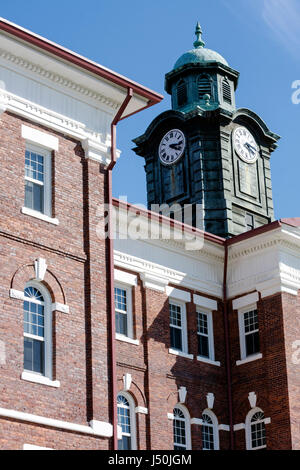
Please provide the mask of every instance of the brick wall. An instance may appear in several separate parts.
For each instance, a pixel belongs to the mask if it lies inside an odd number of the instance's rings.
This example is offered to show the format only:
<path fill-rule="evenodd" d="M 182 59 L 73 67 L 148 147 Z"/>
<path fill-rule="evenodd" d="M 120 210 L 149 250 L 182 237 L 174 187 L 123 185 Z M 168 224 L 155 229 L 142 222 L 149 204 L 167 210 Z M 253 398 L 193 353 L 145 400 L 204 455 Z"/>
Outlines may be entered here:
<path fill-rule="evenodd" d="M 105 176 L 96 162 L 85 160 L 81 145 L 74 140 L 5 112 L 0 119 L 0 237 L 1 241 L 0 258 L 0 340 L 4 342 L 6 354 L 5 363 L 0 366 L 1 375 L 0 388 L 0 407 L 85 425 L 92 419 L 111 423 L 109 397 L 110 390 L 109 375 L 106 293 L 106 245 L 96 235 L 96 228 L 99 218 L 96 214 L 98 205 L 104 201 Z M 71 313 L 65 314 L 57 311 L 53 313 L 53 366 L 54 378 L 60 381 L 60 389 L 25 381 L 20 379 L 23 368 L 23 302 L 9 297 L 10 288 L 23 291 L 26 282 L 34 278 L 34 260 L 40 257 L 45 258 L 48 266 L 44 282 L 52 297 L 53 302 L 67 303 Z M 25 141 L 21 137 L 21 127 L 22 123 L 56 136 L 59 140 L 59 149 L 54 154 L 53 198 L 54 202 L 53 213 L 60 222 L 57 226 L 21 213 L 24 202 Z M 8 422 L 1 427 L 0 448 L 21 448 L 24 442 L 48 447 L 63 448 L 108 448 L 109 440 L 56 431 L 34 425 Z"/>

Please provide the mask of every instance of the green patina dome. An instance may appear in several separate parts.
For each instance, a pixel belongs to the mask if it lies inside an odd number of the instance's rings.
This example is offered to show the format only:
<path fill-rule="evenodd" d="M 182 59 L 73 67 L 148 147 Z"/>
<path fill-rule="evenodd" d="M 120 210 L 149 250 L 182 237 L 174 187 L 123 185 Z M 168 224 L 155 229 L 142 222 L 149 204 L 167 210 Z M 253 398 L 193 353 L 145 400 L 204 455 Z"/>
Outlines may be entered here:
<path fill-rule="evenodd" d="M 197 39 L 194 43 L 195 48 L 183 54 L 176 62 L 174 66 L 174 70 L 184 65 L 197 63 L 202 64 L 209 62 L 217 62 L 229 66 L 228 62 L 218 53 L 212 50 L 204 48 L 205 44 L 202 39 L 202 30 L 199 23 L 197 23 L 196 28 L 196 32 L 195 32 Z"/>

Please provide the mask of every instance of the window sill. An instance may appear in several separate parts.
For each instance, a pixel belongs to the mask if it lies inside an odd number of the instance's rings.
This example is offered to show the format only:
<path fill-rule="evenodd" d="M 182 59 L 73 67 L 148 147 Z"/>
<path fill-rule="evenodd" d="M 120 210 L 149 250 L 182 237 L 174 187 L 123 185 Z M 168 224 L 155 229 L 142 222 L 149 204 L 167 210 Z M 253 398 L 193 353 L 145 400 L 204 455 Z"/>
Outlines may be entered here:
<path fill-rule="evenodd" d="M 60 388 L 60 382 L 56 380 L 57 381 L 53 381 L 48 378 L 41 375 L 36 374 L 25 371 L 23 371 L 21 377 L 21 379 L 27 381 L 40 384 L 45 385 L 56 388 Z"/>
<path fill-rule="evenodd" d="M 175 355 L 189 359 L 192 359 L 193 361 L 194 357 L 193 354 L 189 354 L 181 351 L 170 348 L 169 351 L 169 353 Z"/>
<path fill-rule="evenodd" d="M 34 210 L 24 207 L 22 207 L 21 212 L 21 213 L 34 217 L 52 224 L 57 225 L 59 224 L 59 220 L 57 218 L 53 218 Z"/>
<path fill-rule="evenodd" d="M 116 340 L 122 341 L 125 342 L 136 345 L 138 345 L 140 344 L 139 340 L 135 340 L 126 336 L 116 333 L 116 337 L 115 335 Z"/>
<path fill-rule="evenodd" d="M 214 361 L 208 358 L 200 356 L 197 356 L 197 361 L 213 365 L 220 367 L 221 365 L 221 363 L 217 361 Z"/>
<path fill-rule="evenodd" d="M 252 355 L 245 358 L 241 360 L 236 361 L 236 365 L 238 366 L 244 364 L 257 360 L 261 359 L 263 357 L 261 353 L 257 353 L 257 354 Z"/>

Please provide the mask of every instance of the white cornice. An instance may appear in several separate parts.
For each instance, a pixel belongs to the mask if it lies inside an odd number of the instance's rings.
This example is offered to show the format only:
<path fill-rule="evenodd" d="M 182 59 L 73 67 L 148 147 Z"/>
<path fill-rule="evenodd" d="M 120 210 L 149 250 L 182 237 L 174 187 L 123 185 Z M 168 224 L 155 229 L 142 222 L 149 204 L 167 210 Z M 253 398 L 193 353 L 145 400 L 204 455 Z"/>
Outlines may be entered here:
<path fill-rule="evenodd" d="M 110 142 L 105 143 L 101 143 L 102 133 L 98 133 L 92 130 L 88 129 L 84 123 L 79 122 L 50 110 L 4 90 L 0 88 L 0 109 L 3 109 L 26 118 L 32 121 L 74 138 L 82 143 L 86 158 L 89 158 L 105 165 L 109 163 L 111 159 L 111 151 Z M 121 152 L 117 149 L 117 159 Z"/>
<path fill-rule="evenodd" d="M 21 57 L 19 57 L 10 52 L 0 48 L 0 58 L 2 59 L 2 63 L 5 61 L 10 63 L 17 67 L 25 70 L 42 78 L 50 81 L 57 87 L 58 85 L 68 89 L 73 93 L 75 92 L 85 98 L 89 98 L 115 110 L 119 109 L 120 103 L 73 81 L 68 78 L 54 72 L 46 69 L 35 63 L 29 61 Z"/>

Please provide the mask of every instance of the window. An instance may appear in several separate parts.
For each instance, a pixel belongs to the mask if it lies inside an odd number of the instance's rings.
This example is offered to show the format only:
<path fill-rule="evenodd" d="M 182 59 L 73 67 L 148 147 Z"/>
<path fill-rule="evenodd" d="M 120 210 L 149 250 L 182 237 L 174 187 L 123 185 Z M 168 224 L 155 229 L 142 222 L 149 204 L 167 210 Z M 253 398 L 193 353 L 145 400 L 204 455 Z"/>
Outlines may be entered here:
<path fill-rule="evenodd" d="M 226 103 L 231 105 L 232 104 L 231 87 L 229 82 L 227 78 L 224 78 L 222 82 L 222 85 L 223 101 Z"/>
<path fill-rule="evenodd" d="M 262 410 L 258 408 L 254 408 L 256 409 L 251 410 L 248 415 L 246 419 L 246 436 L 247 450 L 258 450 L 266 448 L 266 428 L 265 424 L 271 421 L 266 419 Z"/>
<path fill-rule="evenodd" d="M 115 292 L 115 304 L 116 326 L 116 332 L 117 334 L 131 338 L 133 338 L 132 315 L 132 297 L 131 288 L 120 284 L 116 284 L 114 292 Z"/>
<path fill-rule="evenodd" d="M 49 295 L 45 288 L 39 285 L 29 284 L 24 291 L 24 302 L 23 306 L 24 324 L 24 370 L 51 378 L 52 372 L 51 361 L 52 363 L 51 352 L 51 311 L 49 307 L 51 300 Z"/>
<path fill-rule="evenodd" d="M 190 450 L 191 448 L 190 420 L 188 411 L 182 406 L 177 405 L 174 409 L 173 412 L 174 417 L 173 422 L 173 432 L 174 446 L 174 450 Z"/>
<path fill-rule="evenodd" d="M 246 213 L 245 220 L 246 227 L 247 231 L 250 231 L 254 229 L 255 228 L 254 225 L 254 216 L 251 214 L 250 213 Z"/>
<path fill-rule="evenodd" d="M 188 352 L 187 340 L 186 319 L 185 307 L 184 304 L 181 304 L 170 299 L 169 307 L 170 325 L 170 345 L 171 349 L 179 351 L 186 353 Z"/>
<path fill-rule="evenodd" d="M 182 79 L 177 86 L 177 102 L 178 106 L 182 106 L 186 104 L 187 100 L 187 89 L 186 84 Z"/>
<path fill-rule="evenodd" d="M 207 410 L 203 412 L 202 419 L 202 446 L 203 450 L 219 450 L 219 444 L 218 423 L 217 418 L 211 410 Z"/>
<path fill-rule="evenodd" d="M 51 152 L 48 150 L 41 147 L 27 144 L 25 155 L 25 207 L 27 208 L 46 215 L 51 216 Z"/>
<path fill-rule="evenodd" d="M 210 77 L 206 76 L 201 76 L 198 80 L 198 97 L 201 101 L 203 99 L 204 95 L 208 94 L 208 95 L 212 96 L 212 88 L 211 81 Z"/>
<path fill-rule="evenodd" d="M 256 357 L 256 355 L 260 353 L 259 325 L 258 320 L 258 314 L 257 307 L 253 306 L 243 310 L 239 311 L 239 319 L 240 337 L 241 359 L 244 360 L 252 356 Z"/>
<path fill-rule="evenodd" d="M 117 399 L 118 419 L 118 424 L 122 429 L 122 439 L 118 439 L 118 450 L 136 450 L 136 442 L 135 419 L 135 407 L 133 399 L 129 394 L 123 392 L 118 395 Z"/>
<path fill-rule="evenodd" d="M 258 353 L 260 351 L 259 336 L 258 313 L 256 309 L 252 311 L 246 312 L 244 314 L 244 326 L 245 334 L 246 356 Z"/>
<path fill-rule="evenodd" d="M 198 347 L 198 354 L 199 358 L 203 357 L 214 361 L 214 350 L 213 331 L 212 314 L 211 312 L 197 311 L 197 325 Z"/>

